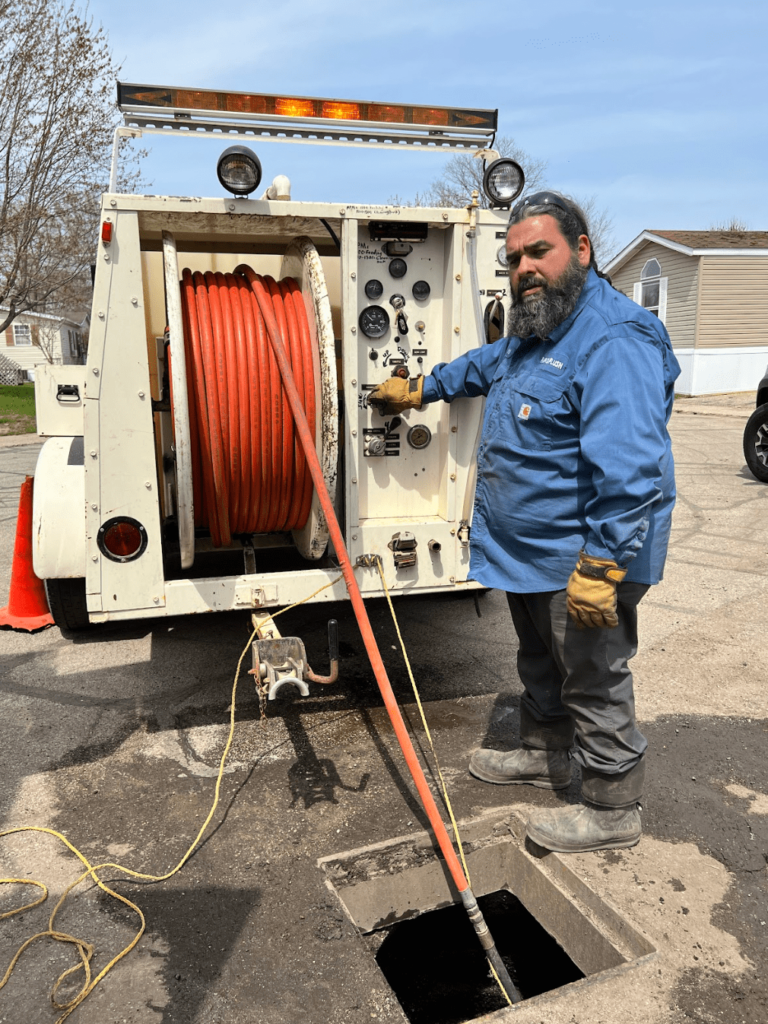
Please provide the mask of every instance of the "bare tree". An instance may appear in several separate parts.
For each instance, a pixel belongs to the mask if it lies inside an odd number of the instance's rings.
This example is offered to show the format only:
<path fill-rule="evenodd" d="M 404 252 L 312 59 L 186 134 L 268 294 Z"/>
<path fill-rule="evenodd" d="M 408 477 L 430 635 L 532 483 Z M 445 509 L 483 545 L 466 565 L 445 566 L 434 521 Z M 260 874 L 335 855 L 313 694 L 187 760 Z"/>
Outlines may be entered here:
<path fill-rule="evenodd" d="M 732 216 L 729 220 L 722 220 L 711 224 L 709 230 L 716 231 L 734 231 L 743 232 L 749 230 L 746 222 L 736 216 Z"/>
<path fill-rule="evenodd" d="M 488 208 L 489 202 L 482 190 L 484 162 L 468 153 L 462 153 L 447 159 L 441 175 L 432 182 L 425 193 L 418 195 L 415 206 L 458 207 L 468 205 L 473 190 L 479 190 L 481 207 Z M 524 170 L 526 181 L 526 191 L 534 191 L 542 187 L 546 168 L 546 161 L 535 159 L 528 154 L 509 136 L 499 136 L 493 146 L 501 156 L 515 160 Z"/>
<path fill-rule="evenodd" d="M 589 235 L 595 255 L 598 266 L 602 267 L 614 253 L 616 246 L 612 217 L 606 209 L 598 207 L 595 195 L 579 199 L 574 197 L 586 215 L 589 229 Z"/>
<path fill-rule="evenodd" d="M 105 32 L 75 6 L 74 0 L 0 0 L 0 305 L 8 311 L 0 316 L 0 334 L 24 311 L 46 311 L 53 298 L 63 299 L 70 285 L 73 289 L 94 257 L 98 196 L 107 187 L 113 130 L 118 121 L 113 88 L 119 70 L 110 53 Z M 138 153 L 127 162 L 128 178 L 122 185 L 130 189 L 138 184 Z"/>
<path fill-rule="evenodd" d="M 441 175 L 433 181 L 424 193 L 417 193 L 413 200 L 407 202 L 398 194 L 391 196 L 388 201 L 392 205 L 451 207 L 462 207 L 468 205 L 473 189 L 480 192 L 479 200 L 483 208 L 488 208 L 490 204 L 482 189 L 484 170 L 483 161 L 468 154 L 459 154 L 448 159 Z M 598 207 L 595 196 L 579 199 L 574 197 L 586 214 L 590 229 L 590 235 L 599 266 L 608 260 L 615 247 L 612 218 L 607 211 Z M 546 161 L 531 157 L 509 136 L 499 136 L 493 146 L 501 156 L 515 160 L 522 167 L 525 174 L 525 186 L 523 195 L 538 191 L 546 187 Z"/>

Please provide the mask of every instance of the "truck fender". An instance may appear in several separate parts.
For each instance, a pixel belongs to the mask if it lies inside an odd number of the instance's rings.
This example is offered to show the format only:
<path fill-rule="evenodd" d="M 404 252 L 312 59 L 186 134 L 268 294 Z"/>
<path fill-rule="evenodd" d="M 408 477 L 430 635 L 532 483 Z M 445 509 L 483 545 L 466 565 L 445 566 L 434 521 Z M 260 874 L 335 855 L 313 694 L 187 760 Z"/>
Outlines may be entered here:
<path fill-rule="evenodd" d="M 43 446 L 38 457 L 35 474 L 33 500 L 33 566 L 35 574 L 41 579 L 84 577 L 86 572 L 84 441 L 83 436 L 69 437 L 62 436 L 49 439 Z"/>

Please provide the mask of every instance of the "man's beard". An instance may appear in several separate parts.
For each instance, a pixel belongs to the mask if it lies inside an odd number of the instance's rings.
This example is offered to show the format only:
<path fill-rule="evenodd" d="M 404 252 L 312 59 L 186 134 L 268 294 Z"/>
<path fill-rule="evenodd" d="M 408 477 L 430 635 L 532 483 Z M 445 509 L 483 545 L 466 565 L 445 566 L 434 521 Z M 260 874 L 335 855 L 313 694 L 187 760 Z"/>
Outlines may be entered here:
<path fill-rule="evenodd" d="M 549 284 L 534 274 L 521 279 L 508 311 L 507 335 L 524 338 L 533 335 L 543 340 L 573 312 L 585 282 L 589 268 L 580 265 L 577 254 L 573 253 L 568 266 L 554 283 Z M 541 285 L 541 291 L 526 298 L 521 297 L 522 291 L 533 285 Z"/>

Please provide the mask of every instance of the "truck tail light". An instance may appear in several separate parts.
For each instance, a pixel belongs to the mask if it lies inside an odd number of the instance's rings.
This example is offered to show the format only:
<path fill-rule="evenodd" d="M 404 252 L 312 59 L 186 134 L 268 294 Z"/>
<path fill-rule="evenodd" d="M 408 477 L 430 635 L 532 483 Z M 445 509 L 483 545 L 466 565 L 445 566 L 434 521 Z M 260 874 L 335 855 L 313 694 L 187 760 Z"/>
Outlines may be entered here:
<path fill-rule="evenodd" d="M 147 534 L 145 528 L 135 519 L 128 517 L 115 517 L 102 524 L 98 532 L 97 541 L 99 548 L 104 555 L 111 560 L 121 562 L 131 561 L 139 557 L 147 547 Z"/>
<path fill-rule="evenodd" d="M 110 244 L 112 240 L 113 224 L 108 221 L 103 221 L 101 228 L 101 239 L 104 244 Z"/>

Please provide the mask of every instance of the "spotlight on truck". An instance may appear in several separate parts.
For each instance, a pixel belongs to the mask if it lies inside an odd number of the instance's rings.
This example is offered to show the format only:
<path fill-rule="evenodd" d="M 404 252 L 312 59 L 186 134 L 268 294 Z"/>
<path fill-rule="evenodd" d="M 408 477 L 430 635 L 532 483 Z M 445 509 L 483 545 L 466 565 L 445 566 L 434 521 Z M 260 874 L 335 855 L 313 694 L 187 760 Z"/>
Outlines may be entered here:
<path fill-rule="evenodd" d="M 259 187 L 262 176 L 262 168 L 259 159 L 251 149 L 245 146 L 235 145 L 224 150 L 217 163 L 217 175 L 220 183 L 229 191 L 238 196 L 247 196 Z"/>
<path fill-rule="evenodd" d="M 483 190 L 493 206 L 498 207 L 509 206 L 519 196 L 523 189 L 525 181 L 524 172 L 518 163 L 508 158 L 502 158 L 492 162 L 485 171 L 483 182 Z"/>

